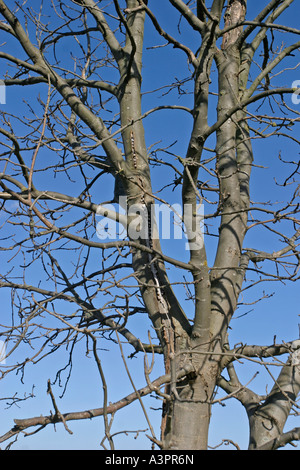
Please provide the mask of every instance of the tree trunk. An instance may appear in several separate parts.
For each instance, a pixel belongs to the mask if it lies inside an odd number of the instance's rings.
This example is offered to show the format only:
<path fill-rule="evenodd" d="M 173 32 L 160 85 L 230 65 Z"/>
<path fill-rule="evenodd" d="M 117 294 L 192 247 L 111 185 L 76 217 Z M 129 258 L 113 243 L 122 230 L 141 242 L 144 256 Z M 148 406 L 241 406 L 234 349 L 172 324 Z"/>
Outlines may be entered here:
<path fill-rule="evenodd" d="M 206 362 L 202 360 L 202 364 L 198 370 L 200 370 L 199 375 L 184 380 L 176 385 L 176 392 L 171 395 L 171 401 L 167 403 L 166 420 L 166 424 L 163 431 L 162 441 L 164 450 L 178 450 L 182 449 L 189 450 L 206 450 L 208 443 L 208 435 L 211 413 L 211 400 L 216 384 L 215 364 L 210 361 Z"/>
<path fill-rule="evenodd" d="M 293 406 L 296 402 L 296 399 L 300 389 L 300 368 L 299 353 L 296 349 L 291 355 L 285 366 L 282 369 L 270 393 L 264 403 L 255 409 L 254 413 L 249 416 L 250 432 L 249 450 L 259 449 L 272 450 L 278 448 L 277 441 L 281 436 L 287 419 Z"/>
<path fill-rule="evenodd" d="M 171 382 L 167 391 L 170 397 L 165 403 L 162 425 L 162 444 L 164 450 L 177 450 L 181 449 L 190 450 L 206 450 L 208 443 L 208 436 L 211 414 L 211 406 L 220 371 L 219 367 L 220 361 L 217 353 L 219 350 L 219 343 L 210 341 L 203 342 L 201 337 L 191 335 L 186 349 L 180 351 L 171 358 Z M 194 370 L 180 381 L 176 382 L 174 378 L 177 371 L 182 369 L 188 364 L 194 366 L 188 370 Z"/>

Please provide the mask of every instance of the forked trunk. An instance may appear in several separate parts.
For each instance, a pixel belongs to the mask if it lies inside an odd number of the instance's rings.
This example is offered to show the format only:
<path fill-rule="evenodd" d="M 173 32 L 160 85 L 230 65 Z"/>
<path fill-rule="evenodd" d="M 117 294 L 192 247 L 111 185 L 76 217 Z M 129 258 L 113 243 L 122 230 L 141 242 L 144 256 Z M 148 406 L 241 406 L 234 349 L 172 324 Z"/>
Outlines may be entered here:
<path fill-rule="evenodd" d="M 206 450 L 208 443 L 208 436 L 211 414 L 211 403 L 216 383 L 216 372 L 215 363 L 208 361 L 198 368 L 199 373 L 197 377 L 189 376 L 184 381 L 176 383 L 176 391 L 172 390 L 172 383 L 169 392 L 172 399 L 165 405 L 165 415 L 162 422 L 162 442 L 164 450 Z"/>

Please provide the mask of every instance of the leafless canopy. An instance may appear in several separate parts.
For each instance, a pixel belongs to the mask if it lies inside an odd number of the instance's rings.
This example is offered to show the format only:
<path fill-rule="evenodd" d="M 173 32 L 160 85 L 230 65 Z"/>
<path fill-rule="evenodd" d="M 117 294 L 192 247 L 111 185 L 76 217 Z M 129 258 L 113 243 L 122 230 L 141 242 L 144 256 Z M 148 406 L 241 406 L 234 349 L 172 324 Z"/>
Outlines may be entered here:
<path fill-rule="evenodd" d="M 146 433 L 154 449 L 207 449 L 212 407 L 235 399 L 245 408 L 249 421 L 249 449 L 275 449 L 300 440 L 300 427 L 286 427 L 288 416 L 299 415 L 300 343 L 296 312 L 284 311 L 278 324 L 269 319 L 267 300 L 277 288 L 299 282 L 299 131 L 298 58 L 300 30 L 292 23 L 299 15 L 295 0 L 266 0 L 258 2 L 243 0 L 102 0 L 0 1 L 1 59 L 0 108 L 1 298 L 0 337 L 6 356 L 0 365 L 0 380 L 10 383 L 0 397 L 17 414 L 16 404 L 34 402 L 37 378 L 30 371 L 42 370 L 40 377 L 54 411 L 47 415 L 36 403 L 36 417 L 16 419 L 13 426 L 2 418 L 2 441 L 9 447 L 22 435 L 31 435 L 57 422 L 72 434 L 71 421 L 103 416 L 104 431 L 101 447 L 113 449 L 120 431 L 114 431 L 113 418 L 119 410 L 138 402 L 148 429 L 133 429 L 137 435 Z M 67 401 L 57 399 L 73 384 L 73 367 L 80 371 L 80 357 L 91 357 L 103 389 L 91 379 L 89 394 L 101 407 L 89 409 L 78 400 L 77 410 L 70 412 Z M 264 306 L 268 321 L 256 315 L 253 328 L 269 330 L 267 344 L 253 344 L 244 339 L 250 313 Z M 255 389 L 255 383 L 242 372 L 253 364 L 268 373 L 272 386 L 263 394 Z M 152 414 L 142 397 L 151 394 L 162 409 L 160 432 L 151 422 Z M 292 338 L 273 338 L 287 324 L 295 325 Z M 118 368 L 122 366 L 131 389 L 113 388 L 123 373 Z M 15 390 L 20 379 L 29 388 L 24 396 Z M 139 364 L 140 370 L 132 373 L 132 364 Z M 132 431 L 132 422 L 124 432 Z M 115 358 L 117 349 L 121 364 Z"/>

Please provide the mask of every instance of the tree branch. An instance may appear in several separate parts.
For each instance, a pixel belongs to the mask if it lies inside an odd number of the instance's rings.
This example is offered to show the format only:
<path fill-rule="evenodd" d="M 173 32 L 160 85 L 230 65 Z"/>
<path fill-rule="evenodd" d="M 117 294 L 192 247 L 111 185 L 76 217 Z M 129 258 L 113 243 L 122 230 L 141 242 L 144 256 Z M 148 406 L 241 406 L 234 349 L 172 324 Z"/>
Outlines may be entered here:
<path fill-rule="evenodd" d="M 260 450 L 264 451 L 271 450 L 277 450 L 278 448 L 286 446 L 287 444 L 291 444 L 294 441 L 299 441 L 300 439 L 300 427 L 296 427 L 291 430 L 281 434 L 279 437 L 273 439 L 264 444 L 263 444 L 255 449 L 256 450 Z"/>
<path fill-rule="evenodd" d="M 184 17 L 187 21 L 192 27 L 195 30 L 199 32 L 203 35 L 205 31 L 205 23 L 199 19 L 185 3 L 181 0 L 170 0 L 170 2 Z"/>
<path fill-rule="evenodd" d="M 153 25 L 158 33 L 163 37 L 171 44 L 173 44 L 174 48 L 177 48 L 183 50 L 187 55 L 189 59 L 190 63 L 192 63 L 196 69 L 198 65 L 198 61 L 195 56 L 191 49 L 178 41 L 168 33 L 165 31 L 163 29 L 160 25 L 158 21 L 153 13 L 149 8 L 143 1 L 144 0 L 138 0 L 141 5 L 143 5 L 144 8 L 147 14 L 151 20 Z"/>
<path fill-rule="evenodd" d="M 115 95 L 117 91 L 117 87 L 108 83 L 98 80 L 92 80 L 80 78 L 66 78 L 65 80 L 69 87 L 84 87 L 98 89 L 105 91 L 113 95 Z M 41 83 L 48 83 L 48 78 L 41 76 L 34 77 L 30 77 L 22 79 L 14 78 L 8 79 L 4 79 L 5 86 L 15 86 L 13 85 L 22 86 L 26 86 L 35 85 Z M 14 62 L 19 64 L 19 60 L 12 57 L 11 58 L 7 57 L 9 61 L 14 59 L 18 62 Z M 24 67 L 28 68 L 28 62 L 24 62 Z"/>
<path fill-rule="evenodd" d="M 65 422 L 74 420 L 91 419 L 99 416 L 103 416 L 104 412 L 104 408 L 97 408 L 85 411 L 75 412 L 68 412 L 61 415 L 57 415 L 40 416 L 32 418 L 22 419 L 15 419 L 15 426 L 9 431 L 0 437 L 0 442 L 3 442 L 8 439 L 21 432 L 30 427 L 42 426 L 43 428 L 50 424 L 55 424 L 61 422 Z M 132 403 L 140 397 L 141 398 L 158 389 L 165 384 L 170 382 L 171 378 L 171 374 L 165 374 L 152 382 L 150 386 L 148 385 L 135 391 L 118 401 L 117 402 L 108 404 L 106 408 L 106 413 L 109 414 L 113 413 Z M 183 378 L 194 370 L 192 366 L 187 366 L 186 368 L 179 371 L 177 377 L 178 380 Z"/>

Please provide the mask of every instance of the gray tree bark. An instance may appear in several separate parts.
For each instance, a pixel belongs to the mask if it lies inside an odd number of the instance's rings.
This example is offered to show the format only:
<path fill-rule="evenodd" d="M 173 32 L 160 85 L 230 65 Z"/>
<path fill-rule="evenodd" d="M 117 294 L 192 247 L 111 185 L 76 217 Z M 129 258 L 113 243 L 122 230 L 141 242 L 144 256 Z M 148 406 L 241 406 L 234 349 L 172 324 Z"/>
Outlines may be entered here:
<path fill-rule="evenodd" d="M 293 250 L 299 256 L 295 244 L 300 232 L 289 238 L 283 251 L 271 254 L 255 253 L 244 249 L 244 241 L 248 228 L 248 215 L 250 204 L 250 178 L 254 158 L 247 109 L 259 84 L 268 83 L 268 75 L 281 60 L 299 47 L 299 42 L 285 49 L 259 73 L 258 78 L 249 85 L 250 68 L 255 53 L 266 38 L 268 28 L 294 0 L 271 0 L 252 23 L 245 25 L 247 0 L 214 0 L 209 10 L 204 0 L 198 0 L 195 14 L 182 0 L 169 1 L 199 36 L 195 54 L 163 30 L 151 10 L 151 3 L 140 0 L 126 0 L 126 9 L 122 11 L 118 0 L 113 2 L 121 25 L 126 35 L 124 45 L 119 43 L 99 5 L 92 0 L 81 0 L 76 2 L 94 18 L 118 69 L 119 81 L 117 86 L 110 89 L 119 104 L 122 153 L 101 117 L 95 114 L 75 92 L 72 84 L 48 64 L 41 51 L 31 43 L 24 29 L 4 1 L 0 0 L 0 12 L 6 22 L 2 29 L 14 35 L 31 62 L 21 65 L 38 75 L 41 83 L 47 82 L 56 90 L 75 116 L 82 120 L 102 145 L 107 158 L 106 164 L 127 197 L 127 224 L 133 271 L 145 308 L 158 340 L 157 349 L 141 344 L 124 326 L 118 330 L 137 351 L 155 351 L 163 354 L 166 377 L 152 384 L 155 390 L 165 383 L 160 441 L 155 442 L 164 450 L 202 450 L 208 448 L 208 433 L 216 388 L 220 386 L 242 403 L 248 413 L 250 432 L 249 449 L 273 449 L 298 436 L 298 429 L 290 435 L 284 434 L 284 427 L 300 389 L 299 342 L 292 342 L 281 347 L 274 345 L 267 348 L 249 347 L 228 349 L 228 329 L 236 308 L 250 260 L 277 260 L 282 254 Z M 190 249 L 190 261 L 179 265 L 189 270 L 193 279 L 195 311 L 191 322 L 171 287 L 165 261 L 177 263 L 163 255 L 159 238 L 155 237 L 156 223 L 152 209 L 155 201 L 142 117 L 142 64 L 145 18 L 146 14 L 159 34 L 186 54 L 193 71 L 194 88 L 193 125 L 183 164 L 182 191 L 183 216 Z M 218 181 L 218 214 L 220 221 L 216 254 L 212 267 L 208 266 L 206 249 L 197 219 L 197 208 L 202 199 L 199 190 L 199 170 L 206 141 L 215 132 L 216 138 L 216 166 L 214 171 Z M 233 363 L 240 357 L 266 358 L 272 355 L 290 354 L 271 391 L 264 399 L 240 384 Z M 55 235 L 76 240 L 76 236 L 58 229 L 37 211 L 31 198 L 55 200 L 96 212 L 95 207 L 79 198 L 71 198 L 55 193 L 38 191 L 30 184 L 26 191 L 14 192 L 4 185 L 15 180 L 2 173 L 2 200 L 14 199 L 28 207 Z M 208 107 L 210 91 L 210 80 L 213 64 L 217 67 L 218 79 L 216 124 L 208 124 Z M 91 310 L 90 318 L 117 330 L 117 324 L 92 308 L 90 304 L 64 293 L 64 300 L 77 302 L 85 310 Z M 64 421 L 75 417 L 57 414 L 53 418 L 37 419 L 28 426 Z M 79 151 L 76 155 L 98 168 L 104 167 Z M 27 286 L 26 290 L 55 297 L 55 293 Z M 26 423 L 18 421 L 10 436 L 26 428 Z M 93 415 L 113 412 L 119 407 L 111 405 Z M 3 281 L 2 287 L 21 288 L 21 284 Z M 249 46 L 246 40 L 259 24 L 259 30 Z M 151 385 L 135 396 L 151 393 Z M 223 33 L 220 27 L 226 5 Z M 224 370 L 228 370 L 229 381 L 221 375 Z M 78 237 L 78 241 L 89 246 L 94 245 Z M 74 146 L 77 142 L 70 136 L 69 143 Z M 268 96 L 269 90 L 264 90 L 262 98 Z"/>

